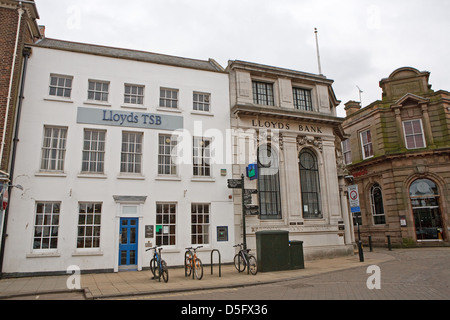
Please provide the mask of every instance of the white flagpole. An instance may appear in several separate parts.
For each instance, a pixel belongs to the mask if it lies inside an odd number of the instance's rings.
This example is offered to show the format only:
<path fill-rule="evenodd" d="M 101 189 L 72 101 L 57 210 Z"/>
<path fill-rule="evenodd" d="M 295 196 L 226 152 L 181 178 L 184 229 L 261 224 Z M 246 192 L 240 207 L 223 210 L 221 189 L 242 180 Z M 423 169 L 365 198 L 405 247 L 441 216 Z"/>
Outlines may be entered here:
<path fill-rule="evenodd" d="M 318 37 L 317 32 L 318 34 L 317 28 L 314 28 L 315 37 L 316 41 L 316 45 L 317 55 L 318 63 L 319 75 L 322 75 L 321 65 L 320 58 L 319 48 L 318 41 Z"/>

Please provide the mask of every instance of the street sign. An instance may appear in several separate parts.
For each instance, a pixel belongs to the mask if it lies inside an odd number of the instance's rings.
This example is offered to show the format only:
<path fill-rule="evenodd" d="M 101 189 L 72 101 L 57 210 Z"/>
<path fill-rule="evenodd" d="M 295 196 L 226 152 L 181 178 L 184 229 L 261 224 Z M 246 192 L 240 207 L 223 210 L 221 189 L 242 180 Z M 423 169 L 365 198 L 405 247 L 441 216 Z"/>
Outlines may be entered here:
<path fill-rule="evenodd" d="M 359 197 L 358 186 L 356 185 L 350 185 L 348 188 L 349 201 L 351 210 L 352 213 L 359 212 L 361 212 L 360 205 Z"/>
<path fill-rule="evenodd" d="M 249 194 L 249 195 L 253 194 L 257 194 L 258 190 L 256 189 L 244 189 L 244 194 Z"/>
<path fill-rule="evenodd" d="M 246 216 L 247 215 L 258 215 L 259 213 L 259 206 L 257 205 L 245 205 Z"/>
<path fill-rule="evenodd" d="M 228 188 L 242 188 L 242 179 L 229 179 L 227 180 L 228 186 Z"/>

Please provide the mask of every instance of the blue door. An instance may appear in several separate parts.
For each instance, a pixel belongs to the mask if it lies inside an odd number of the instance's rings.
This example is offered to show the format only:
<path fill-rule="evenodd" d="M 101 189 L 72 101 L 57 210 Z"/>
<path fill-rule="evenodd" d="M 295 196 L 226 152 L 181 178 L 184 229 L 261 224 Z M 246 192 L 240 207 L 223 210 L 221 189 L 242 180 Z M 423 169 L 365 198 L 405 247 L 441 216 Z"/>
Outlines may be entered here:
<path fill-rule="evenodd" d="M 120 218 L 120 233 L 119 256 L 119 266 L 130 266 L 137 265 L 138 233 L 138 218 Z"/>

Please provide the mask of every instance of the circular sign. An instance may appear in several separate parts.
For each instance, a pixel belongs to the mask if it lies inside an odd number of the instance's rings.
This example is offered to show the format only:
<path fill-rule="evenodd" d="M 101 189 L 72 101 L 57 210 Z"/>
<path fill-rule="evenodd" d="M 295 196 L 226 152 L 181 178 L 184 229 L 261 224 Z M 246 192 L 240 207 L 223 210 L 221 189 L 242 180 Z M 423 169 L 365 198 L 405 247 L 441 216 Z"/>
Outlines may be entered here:
<path fill-rule="evenodd" d="M 358 197 L 358 193 L 354 190 L 353 189 L 350 193 L 350 197 L 352 200 L 356 200 Z"/>

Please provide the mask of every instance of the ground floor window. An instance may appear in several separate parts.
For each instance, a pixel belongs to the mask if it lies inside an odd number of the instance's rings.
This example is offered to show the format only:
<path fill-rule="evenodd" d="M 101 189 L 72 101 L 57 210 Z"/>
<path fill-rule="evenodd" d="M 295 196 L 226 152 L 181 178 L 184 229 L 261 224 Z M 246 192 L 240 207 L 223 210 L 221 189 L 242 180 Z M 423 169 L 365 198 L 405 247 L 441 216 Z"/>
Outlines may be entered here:
<path fill-rule="evenodd" d="M 417 179 L 411 185 L 409 191 L 415 224 L 416 236 L 418 241 L 435 240 L 443 240 L 444 234 L 440 207 L 439 204 L 439 194 L 438 189 L 435 183 L 428 179 Z"/>
<path fill-rule="evenodd" d="M 209 244 L 209 234 L 210 224 L 209 226 L 210 218 L 210 204 L 191 204 L 191 244 Z"/>
<path fill-rule="evenodd" d="M 77 248 L 100 248 L 100 237 L 101 219 L 102 203 L 80 203 L 79 206 L 78 227 L 77 234 Z"/>
<path fill-rule="evenodd" d="M 36 210 L 34 230 L 33 249 L 57 249 L 59 225 L 60 206 L 60 202 L 36 202 Z"/>
<path fill-rule="evenodd" d="M 158 203 L 156 206 L 156 245 L 176 245 L 176 203 Z"/>
<path fill-rule="evenodd" d="M 381 224 L 385 224 L 385 216 L 383 202 L 382 191 L 380 185 L 376 183 L 372 186 L 371 191 L 371 204 L 372 208 L 373 220 L 375 225 Z"/>

